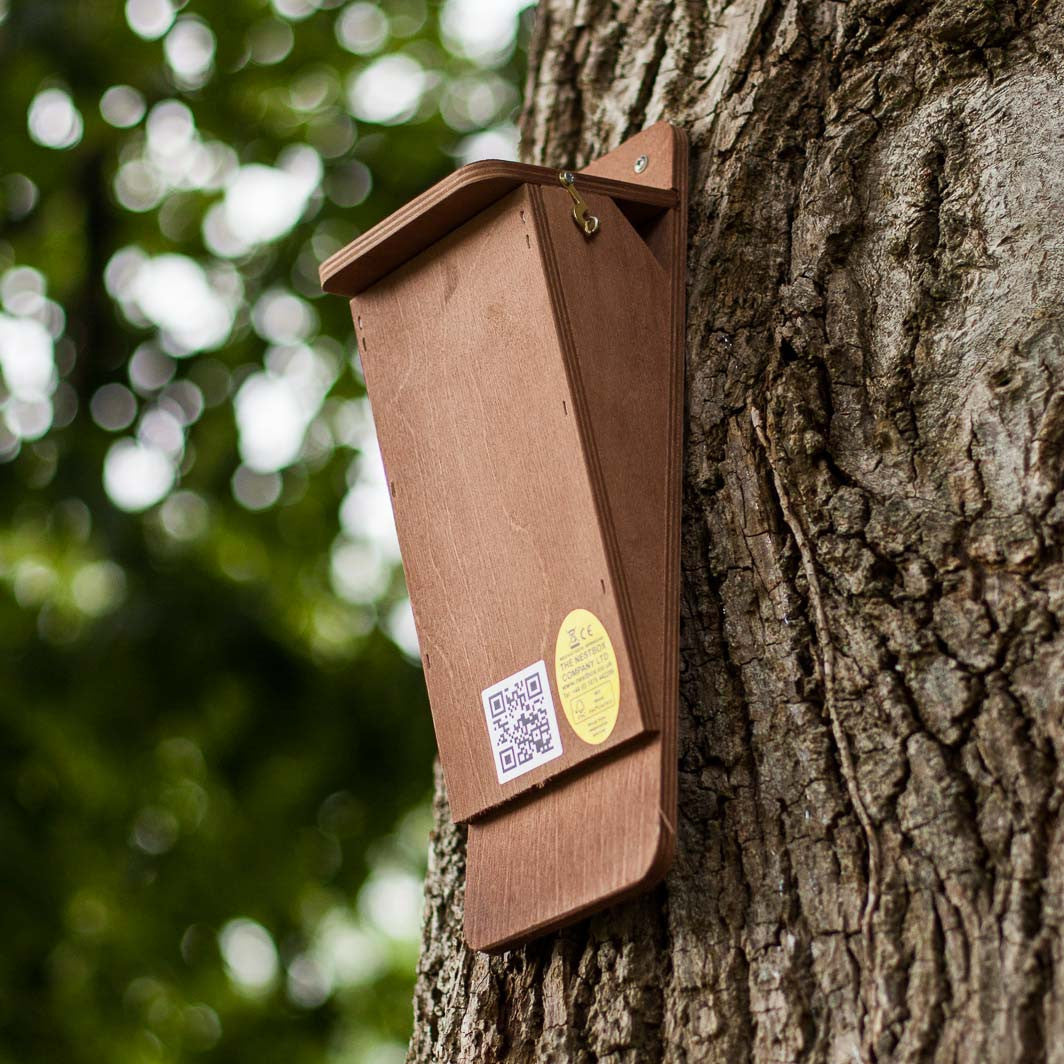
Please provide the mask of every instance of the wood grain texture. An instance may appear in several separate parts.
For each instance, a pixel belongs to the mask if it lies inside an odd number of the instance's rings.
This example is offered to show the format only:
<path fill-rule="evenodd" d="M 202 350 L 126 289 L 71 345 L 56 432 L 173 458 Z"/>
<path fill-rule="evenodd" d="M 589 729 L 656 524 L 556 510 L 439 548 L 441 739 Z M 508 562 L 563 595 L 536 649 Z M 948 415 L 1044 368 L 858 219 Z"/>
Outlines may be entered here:
<path fill-rule="evenodd" d="M 638 746 L 584 767 L 575 777 L 556 782 L 546 794 L 469 825 L 464 930 L 467 943 L 478 949 L 499 949 L 571 922 L 593 910 L 649 888 L 665 874 L 672 857 L 676 808 L 676 692 L 679 560 L 678 545 L 685 211 L 673 210 L 657 238 L 671 248 L 668 273 L 616 207 L 601 197 L 587 197 L 603 228 L 587 242 L 569 219 L 564 189 L 532 189 L 537 219 L 544 229 L 544 271 L 556 293 L 555 308 L 583 428 L 603 523 L 610 529 L 611 557 L 623 579 L 627 623 L 638 646 L 660 730 Z M 652 181 L 667 176 L 683 204 L 686 196 L 686 142 L 681 131 L 660 127 L 642 138 L 659 149 Z M 601 170 L 629 173 L 632 162 L 630 144 L 600 161 Z"/>
<path fill-rule="evenodd" d="M 536 190 L 523 185 L 354 299 L 353 311 L 371 403 L 389 482 L 439 746 L 455 816 L 463 820 L 482 814 L 644 733 L 654 716 L 625 614 L 624 576 L 615 559 L 589 468 L 587 433 L 580 430 L 581 408 L 569 381 L 540 246 L 543 236 L 531 198 Z M 621 697 L 619 719 L 609 737 L 596 746 L 582 741 L 568 724 L 554 681 L 554 645 L 565 616 L 578 606 L 591 610 L 606 628 L 617 656 Z M 481 701 L 481 691 L 543 659 L 551 677 L 563 752 L 561 756 L 500 785 Z M 626 262 L 601 255 L 596 267 L 611 278 Z"/>
<path fill-rule="evenodd" d="M 353 293 L 352 312 L 391 493 L 452 814 L 471 824 L 465 936 L 475 948 L 497 950 L 656 882 L 668 867 L 674 838 L 678 543 L 679 396 L 682 379 L 683 248 L 686 157 L 683 135 L 665 126 L 647 132 L 577 183 L 601 224 L 591 239 L 572 223 L 570 199 L 553 169 L 499 163 L 465 168 L 323 264 L 326 290 Z M 563 756 L 500 785 L 479 693 L 499 681 L 543 659 L 560 709 L 552 650 L 564 617 L 574 608 L 588 609 L 603 623 L 618 656 L 620 718 L 607 740 L 594 746 L 582 741 L 559 711 Z M 653 164 L 636 176 L 633 158 L 652 149 Z"/>

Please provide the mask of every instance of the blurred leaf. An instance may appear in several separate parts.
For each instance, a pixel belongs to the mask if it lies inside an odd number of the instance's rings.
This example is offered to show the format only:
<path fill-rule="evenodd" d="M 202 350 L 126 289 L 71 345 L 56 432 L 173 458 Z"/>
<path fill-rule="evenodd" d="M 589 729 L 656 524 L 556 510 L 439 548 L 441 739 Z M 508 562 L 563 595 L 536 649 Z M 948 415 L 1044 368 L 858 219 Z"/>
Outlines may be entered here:
<path fill-rule="evenodd" d="M 322 259 L 481 149 L 512 146 L 531 10 L 515 1 L 137 0 L 114 4 L 42 0 L 0 0 L 0 385 L 0 774 L 0 934 L 0 1062 L 384 1061 L 407 1040 L 434 745 L 372 425 L 344 301 L 321 297 L 316 272 Z"/>

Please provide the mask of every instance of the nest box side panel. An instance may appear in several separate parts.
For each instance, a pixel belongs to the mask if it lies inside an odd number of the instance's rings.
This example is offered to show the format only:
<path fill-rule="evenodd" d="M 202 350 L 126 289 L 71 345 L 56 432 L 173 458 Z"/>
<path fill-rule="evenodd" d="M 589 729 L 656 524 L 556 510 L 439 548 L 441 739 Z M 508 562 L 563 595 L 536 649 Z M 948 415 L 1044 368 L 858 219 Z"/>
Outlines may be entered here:
<path fill-rule="evenodd" d="M 352 307 L 367 385 L 388 479 L 449 799 L 457 821 L 474 817 L 646 732 L 646 711 L 637 697 L 635 654 L 630 651 L 553 316 L 527 188 L 519 188 L 353 299 Z M 612 641 L 621 696 L 615 727 L 601 743 L 587 743 L 569 726 L 555 676 L 555 650 L 561 626 L 575 605 L 592 611 Z M 553 703 L 561 754 L 502 780 L 501 747 L 490 739 L 486 691 L 542 663 L 539 674 Z"/>
<path fill-rule="evenodd" d="M 533 189 L 532 199 L 543 228 L 545 259 L 556 297 L 555 308 L 568 359 L 572 390 L 579 410 L 607 543 L 615 566 L 623 617 L 638 652 L 637 680 L 646 686 L 644 697 L 656 724 L 662 719 L 666 618 L 679 607 L 669 596 L 669 466 L 674 434 L 671 422 L 669 278 L 660 263 L 615 204 L 606 196 L 587 195 L 586 201 L 601 226 L 590 240 L 571 219 L 571 200 L 564 189 Z"/>
<path fill-rule="evenodd" d="M 661 122 L 591 165 L 598 175 L 624 179 L 642 154 L 650 158 L 643 177 L 656 187 L 677 189 L 680 204 L 639 231 L 613 225 L 613 214 L 594 200 L 594 211 L 602 211 L 603 229 L 585 246 L 586 256 L 557 253 L 555 290 L 565 291 L 581 376 L 589 395 L 588 426 L 602 442 L 611 437 L 605 421 L 614 403 L 629 404 L 628 388 L 645 384 L 657 431 L 639 416 L 626 426 L 635 441 L 649 432 L 647 461 L 634 461 L 635 480 L 627 490 L 622 466 L 603 471 L 603 483 L 616 535 L 618 570 L 632 574 L 628 586 L 648 679 L 661 714 L 659 731 L 526 799 L 469 825 L 464 936 L 471 947 L 486 951 L 506 948 L 571 922 L 610 903 L 647 889 L 663 876 L 673 857 L 676 815 L 676 722 L 678 691 L 679 548 L 685 288 L 687 153 L 684 134 Z M 588 279 L 594 270 L 594 242 L 612 230 L 625 247 L 619 253 L 610 242 L 606 259 L 619 254 L 625 269 L 604 271 L 600 282 Z M 618 366 L 617 358 L 632 357 L 620 335 L 641 344 L 636 363 L 622 366 L 623 383 L 603 385 L 601 377 Z M 605 326 L 593 310 L 582 317 L 577 305 L 597 296 L 617 317 Z M 558 236 L 583 237 L 567 216 Z M 648 251 L 664 270 L 662 290 L 647 259 Z M 648 489 L 654 504 L 645 508 L 636 496 Z M 589 346 L 586 335 L 603 337 L 603 343 Z M 645 534 L 638 526 L 644 518 L 650 525 Z M 645 545 L 645 569 L 637 561 Z"/>
<path fill-rule="evenodd" d="M 662 683 L 662 713 L 659 743 L 662 757 L 662 816 L 670 826 L 677 822 L 677 734 L 679 705 L 680 551 L 683 481 L 684 393 L 686 335 L 689 150 L 687 132 L 662 120 L 624 142 L 619 147 L 589 164 L 581 174 L 623 181 L 634 178 L 648 188 L 674 191 L 677 206 L 650 217 L 632 218 L 649 249 L 665 269 L 669 279 L 668 325 L 670 336 L 668 364 L 661 367 L 669 388 L 669 411 L 666 421 L 670 438 L 664 481 L 667 486 L 665 527 L 666 553 L 663 588 L 665 653 L 661 661 Z"/>

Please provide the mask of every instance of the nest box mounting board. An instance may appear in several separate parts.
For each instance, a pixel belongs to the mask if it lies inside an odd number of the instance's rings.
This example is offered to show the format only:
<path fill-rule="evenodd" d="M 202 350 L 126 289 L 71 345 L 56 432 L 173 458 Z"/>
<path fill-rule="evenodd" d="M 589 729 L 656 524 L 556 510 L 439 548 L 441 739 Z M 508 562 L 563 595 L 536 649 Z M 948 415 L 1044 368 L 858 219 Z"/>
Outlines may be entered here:
<path fill-rule="evenodd" d="M 676 715 L 678 691 L 678 604 L 687 164 L 685 135 L 660 122 L 577 173 L 491 160 L 463 167 L 330 258 L 320 269 L 325 290 L 350 298 L 361 359 L 389 485 L 448 795 L 455 820 L 469 822 L 464 934 L 473 949 L 498 950 L 553 929 L 657 882 L 672 859 L 676 802 Z"/>

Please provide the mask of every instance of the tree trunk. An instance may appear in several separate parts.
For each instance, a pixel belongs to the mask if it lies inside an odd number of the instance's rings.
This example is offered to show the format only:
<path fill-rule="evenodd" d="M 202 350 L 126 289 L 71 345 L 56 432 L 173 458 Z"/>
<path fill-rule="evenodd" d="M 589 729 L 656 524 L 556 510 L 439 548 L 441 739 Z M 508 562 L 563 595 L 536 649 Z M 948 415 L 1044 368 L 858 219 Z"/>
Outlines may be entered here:
<path fill-rule="evenodd" d="M 411 1061 L 847 1061 L 1064 1062 L 1064 831 L 1060 758 L 1064 732 L 1064 389 L 1064 2 L 969 0 L 687 0 L 541 0 L 523 133 L 530 160 L 578 166 L 660 117 L 685 126 L 692 146 L 687 369 L 678 858 L 659 890 L 498 958 L 470 953 L 460 944 L 464 839 L 438 797 Z"/>

